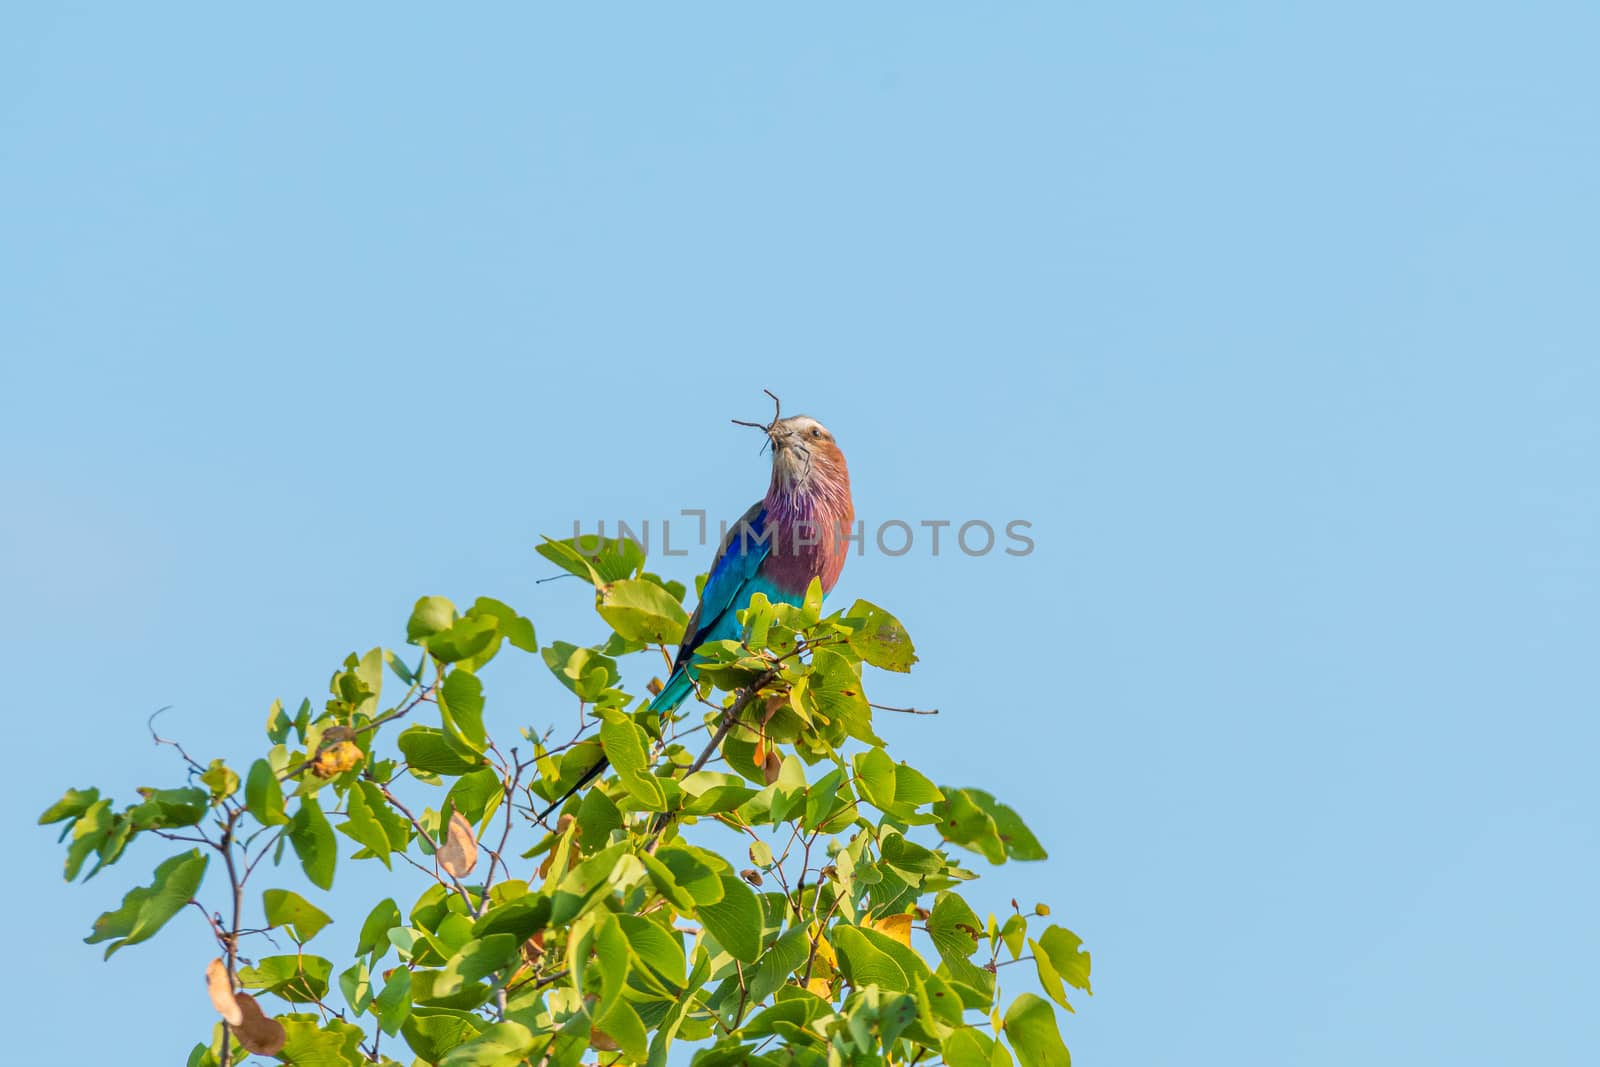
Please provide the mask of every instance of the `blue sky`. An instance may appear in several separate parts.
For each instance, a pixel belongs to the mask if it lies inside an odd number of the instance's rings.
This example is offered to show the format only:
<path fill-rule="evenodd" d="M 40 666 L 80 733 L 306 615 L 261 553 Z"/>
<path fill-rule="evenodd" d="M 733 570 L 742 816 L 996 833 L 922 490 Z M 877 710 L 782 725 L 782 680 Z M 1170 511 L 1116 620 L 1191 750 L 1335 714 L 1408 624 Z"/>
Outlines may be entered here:
<path fill-rule="evenodd" d="M 170 1063 L 211 1025 L 198 974 L 210 952 L 198 915 L 106 964 L 78 938 L 160 855 L 143 848 L 85 887 L 62 888 L 54 836 L 25 824 L 66 785 L 162 783 L 174 768 L 143 732 L 151 710 L 197 754 L 247 756 L 271 698 L 318 694 L 345 652 L 398 641 L 416 595 L 499 596 L 534 617 L 542 639 L 596 640 L 602 624 L 531 547 L 583 520 L 739 513 L 764 488 L 764 460 L 729 417 L 764 417 L 763 386 L 829 423 L 847 453 L 865 519 L 1031 521 L 1033 553 L 853 558 L 836 597 L 882 602 L 909 625 L 925 662 L 874 692 L 944 712 L 882 724 L 895 752 L 947 782 L 992 787 L 1027 815 L 1052 855 L 978 882 L 980 903 L 1045 899 L 1094 952 L 1097 995 L 1063 1026 L 1079 1064 L 1586 1063 L 1600 1040 L 1595 655 L 1600 629 L 1600 321 L 1600 96 L 1594 8 L 1581 5 L 911 5 L 778 12 L 735 4 L 561 15 L 500 7 L 453 14 L 353 5 L 309 12 L 75 6 L 11 12 L 0 45 L 0 584 L 9 674 L 11 856 L 8 990 L 33 1020 L 7 1044 L 16 1062 L 43 1062 L 84 1021 L 124 1038 L 125 1063 Z M 505 729 L 570 713 L 531 663 L 489 674 L 489 721 Z M 687 580 L 700 560 L 661 561 Z"/>

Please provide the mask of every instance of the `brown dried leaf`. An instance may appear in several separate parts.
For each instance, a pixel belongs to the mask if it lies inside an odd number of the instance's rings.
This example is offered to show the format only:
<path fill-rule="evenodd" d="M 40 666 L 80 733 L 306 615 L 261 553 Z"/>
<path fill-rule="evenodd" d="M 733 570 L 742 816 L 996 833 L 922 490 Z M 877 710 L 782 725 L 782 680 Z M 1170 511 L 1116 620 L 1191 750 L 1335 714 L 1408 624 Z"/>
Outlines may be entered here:
<path fill-rule="evenodd" d="M 242 1021 L 234 1027 L 234 1034 L 248 1052 L 266 1056 L 275 1056 L 285 1047 L 287 1036 L 284 1026 L 275 1019 L 265 1015 L 252 995 L 240 993 L 236 998 L 242 1014 Z"/>
<path fill-rule="evenodd" d="M 477 862 L 478 845 L 471 825 L 459 811 L 452 813 L 443 845 L 438 849 L 437 858 L 441 867 L 456 879 L 464 878 L 472 872 Z"/>
<path fill-rule="evenodd" d="M 775 751 L 768 751 L 763 766 L 763 777 L 768 786 L 778 781 L 782 766 L 782 757 Z"/>
<path fill-rule="evenodd" d="M 225 1021 L 233 1026 L 238 1026 L 243 1018 L 232 988 L 232 984 L 225 964 L 219 957 L 208 963 L 205 973 L 209 997 L 214 1008 Z"/>
<path fill-rule="evenodd" d="M 763 884 L 763 879 L 761 873 L 754 869 L 745 869 L 740 871 L 740 877 L 751 885 L 760 888 Z"/>

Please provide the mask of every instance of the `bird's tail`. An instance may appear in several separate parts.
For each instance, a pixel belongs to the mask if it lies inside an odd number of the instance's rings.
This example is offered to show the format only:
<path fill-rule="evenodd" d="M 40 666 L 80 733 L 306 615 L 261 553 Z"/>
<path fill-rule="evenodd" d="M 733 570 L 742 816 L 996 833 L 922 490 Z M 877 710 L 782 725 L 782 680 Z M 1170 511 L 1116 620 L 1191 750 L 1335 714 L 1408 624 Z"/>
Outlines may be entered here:
<path fill-rule="evenodd" d="M 649 708 L 663 718 L 678 708 L 693 690 L 694 684 L 687 669 L 680 667 L 669 678 L 660 693 L 653 698 Z M 604 755 L 581 776 L 579 780 L 566 790 L 538 816 L 539 821 L 543 821 L 560 808 L 572 796 L 599 776 L 609 765 L 609 761 Z"/>

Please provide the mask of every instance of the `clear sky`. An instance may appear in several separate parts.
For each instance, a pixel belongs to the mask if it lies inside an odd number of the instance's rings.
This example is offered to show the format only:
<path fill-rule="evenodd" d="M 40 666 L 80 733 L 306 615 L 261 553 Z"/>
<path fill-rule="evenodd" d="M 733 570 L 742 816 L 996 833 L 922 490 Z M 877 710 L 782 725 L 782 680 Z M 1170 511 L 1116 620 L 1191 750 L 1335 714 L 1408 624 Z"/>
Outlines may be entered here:
<path fill-rule="evenodd" d="M 119 1063 L 170 1064 L 210 1027 L 199 974 L 211 952 L 198 915 L 107 963 L 79 938 L 161 855 L 142 847 L 86 887 L 63 888 L 54 836 L 29 824 L 65 785 L 165 783 L 175 770 L 143 731 L 152 710 L 200 756 L 250 754 L 270 699 L 317 695 L 345 652 L 398 641 L 416 595 L 499 596 L 535 618 L 542 639 L 595 640 L 603 631 L 582 593 L 531 551 L 539 534 L 698 507 L 733 518 L 763 490 L 765 460 L 731 417 L 764 418 L 763 386 L 830 425 L 848 455 L 865 519 L 1031 521 L 1033 553 L 852 558 L 836 597 L 880 601 L 907 622 L 925 662 L 874 692 L 944 712 L 882 724 L 893 750 L 947 782 L 991 787 L 1030 818 L 1052 858 L 992 871 L 978 901 L 1047 899 L 1094 953 L 1096 994 L 1063 1027 L 1079 1064 L 1590 1064 L 1600 1043 L 1595 663 L 1600 640 L 1600 20 L 1590 4 L 1219 4 L 1175 5 L 651 5 L 574 14 L 498 8 L 45 5 L 8 11 L 0 38 L 0 632 L 7 655 L 8 954 L 9 1062 L 54 1063 L 63 1034 L 119 1034 Z M 554 682 L 529 663 L 489 672 L 489 722 L 503 730 L 571 714 Z M 686 580 L 704 559 L 658 561 Z"/>

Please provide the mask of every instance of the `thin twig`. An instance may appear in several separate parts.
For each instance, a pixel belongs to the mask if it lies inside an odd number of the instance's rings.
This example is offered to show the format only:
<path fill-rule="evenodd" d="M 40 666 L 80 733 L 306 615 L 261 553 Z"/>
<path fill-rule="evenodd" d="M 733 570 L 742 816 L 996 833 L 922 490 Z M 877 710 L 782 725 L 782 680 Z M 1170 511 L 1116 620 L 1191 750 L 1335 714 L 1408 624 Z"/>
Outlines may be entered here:
<path fill-rule="evenodd" d="M 892 712 L 915 715 L 939 715 L 939 709 L 920 709 L 908 707 L 893 707 L 869 702 L 869 707 L 882 711 Z"/>

